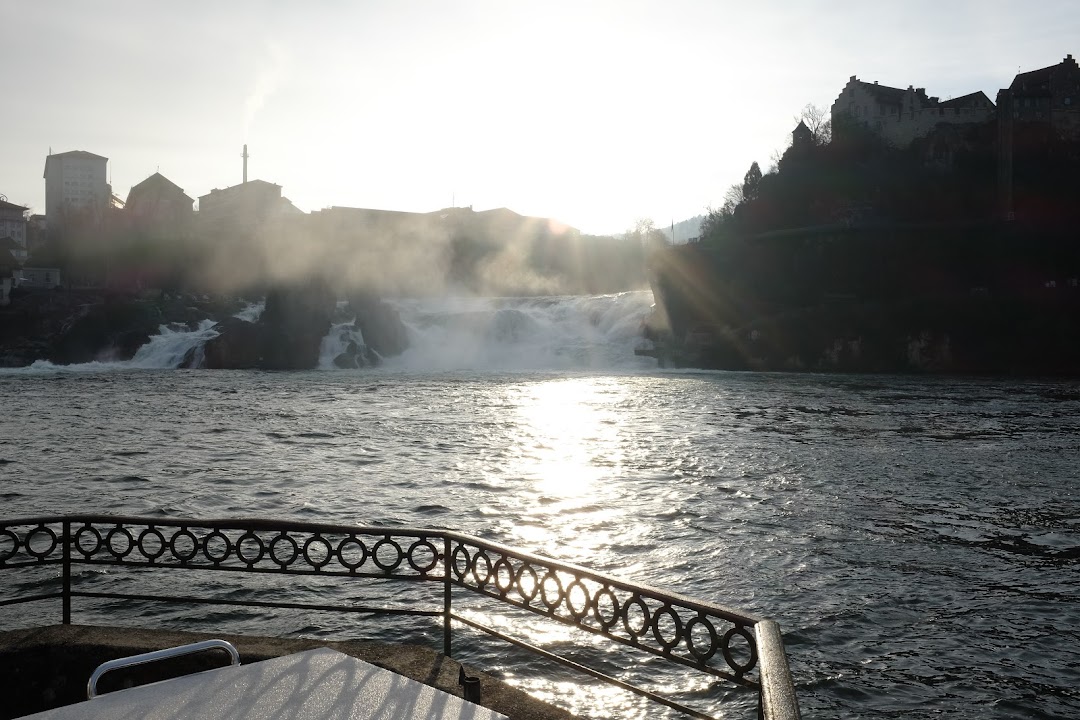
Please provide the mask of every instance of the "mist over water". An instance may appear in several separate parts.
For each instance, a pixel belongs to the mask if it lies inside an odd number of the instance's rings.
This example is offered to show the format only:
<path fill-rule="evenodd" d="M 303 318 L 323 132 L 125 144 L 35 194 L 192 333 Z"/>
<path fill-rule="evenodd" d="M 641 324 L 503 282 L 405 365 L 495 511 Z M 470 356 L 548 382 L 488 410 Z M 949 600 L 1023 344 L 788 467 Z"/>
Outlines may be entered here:
<path fill-rule="evenodd" d="M 199 517 L 260 516 L 366 524 L 447 527 L 770 617 L 782 624 L 804 717 L 1070 718 L 1080 715 L 1076 662 L 1080 608 L 1080 501 L 1075 480 L 1080 448 L 1080 392 L 1070 383 L 920 378 L 661 372 L 632 354 L 636 322 L 650 301 L 647 295 L 397 302 L 413 342 L 409 352 L 374 369 L 291 373 L 141 369 L 133 363 L 0 372 L 2 514 L 9 517 L 75 511 Z M 661 717 L 659 708 L 464 632 L 454 644 L 462 659 L 589 717 Z M 131 624 L 331 638 L 357 637 L 430 643 L 431 627 L 285 612 L 173 610 L 141 606 Z M 726 716 L 754 717 L 753 697 L 697 685 L 679 671 L 642 664 L 637 670 L 687 702 Z M 181 333 L 169 331 L 140 350 L 141 362 L 167 364 Z M 121 607 L 77 605 L 77 620 L 116 624 Z M 566 643 L 563 632 L 529 620 L 516 628 L 538 642 Z M 312 580 L 282 590 L 333 597 L 343 589 Z M 218 580 L 183 577 L 194 591 L 212 592 Z"/>
<path fill-rule="evenodd" d="M 434 300 L 411 300 L 400 303 L 403 319 L 409 330 L 411 346 L 401 357 L 388 359 L 389 366 L 417 370 L 459 370 L 618 369 L 645 369 L 655 367 L 655 360 L 635 357 L 632 351 L 641 338 L 641 323 L 653 301 L 649 292 L 629 292 L 608 296 L 576 296 L 521 298 L 457 298 Z"/>
<path fill-rule="evenodd" d="M 644 290 L 611 295 L 511 298 L 457 297 L 390 300 L 407 328 L 410 346 L 400 357 L 383 358 L 386 367 L 419 371 L 472 370 L 647 369 L 656 367 L 655 359 L 635 357 L 634 346 L 641 341 L 641 324 L 652 304 L 652 294 Z M 164 325 L 129 361 L 100 361 L 80 365 L 58 366 L 41 360 L 26 369 L 13 372 L 54 371 L 78 372 L 131 369 L 173 369 L 179 367 L 189 351 L 200 352 L 206 341 L 219 335 L 212 320 L 204 320 L 196 330 Z M 352 326 L 352 318 L 334 324 L 322 341 L 318 366 L 321 370 L 335 370 L 333 360 L 352 342 L 363 345 L 363 334 Z M 257 321 L 264 308 L 264 302 L 251 304 L 235 316 L 250 322 Z M 338 302 L 339 314 L 347 309 L 347 302 Z"/>

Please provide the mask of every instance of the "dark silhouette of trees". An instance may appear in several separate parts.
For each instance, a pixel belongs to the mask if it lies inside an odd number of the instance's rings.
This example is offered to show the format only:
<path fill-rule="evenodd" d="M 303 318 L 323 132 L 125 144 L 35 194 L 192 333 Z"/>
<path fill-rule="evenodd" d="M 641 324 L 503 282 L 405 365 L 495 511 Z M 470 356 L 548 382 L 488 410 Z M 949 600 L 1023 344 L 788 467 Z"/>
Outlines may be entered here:
<path fill-rule="evenodd" d="M 762 178 L 762 174 L 758 163 L 754 161 L 745 175 L 742 188 L 742 196 L 745 201 L 752 201 L 757 198 L 760 185 Z"/>

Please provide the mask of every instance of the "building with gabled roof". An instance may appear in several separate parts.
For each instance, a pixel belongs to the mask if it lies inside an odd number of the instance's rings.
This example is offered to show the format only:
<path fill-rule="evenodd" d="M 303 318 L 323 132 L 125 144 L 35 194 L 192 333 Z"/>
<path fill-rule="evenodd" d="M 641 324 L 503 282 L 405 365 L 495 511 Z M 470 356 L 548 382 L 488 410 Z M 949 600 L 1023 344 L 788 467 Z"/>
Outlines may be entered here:
<path fill-rule="evenodd" d="M 194 199 L 187 195 L 183 189 L 158 172 L 156 172 L 131 188 L 124 206 L 124 213 L 136 229 L 159 233 L 174 234 L 188 227 L 193 214 Z"/>
<path fill-rule="evenodd" d="M 1061 63 L 1055 65 L 1017 74 L 1009 87 L 998 92 L 998 105 L 1007 105 L 1011 121 L 1045 123 L 1063 135 L 1070 136 L 1080 134 L 1080 68 L 1072 55 L 1068 53 Z"/>
<path fill-rule="evenodd" d="M 986 122 L 995 116 L 995 106 L 985 94 L 980 91 L 942 102 L 938 97 L 928 96 L 925 89 L 911 86 L 903 89 L 861 81 L 853 74 L 830 109 L 834 135 L 844 132 L 845 122 L 854 122 L 870 129 L 897 147 L 906 147 L 917 138 L 924 137 L 940 124 L 970 124 Z"/>
<path fill-rule="evenodd" d="M 813 133 L 802 119 L 792 132 L 792 146 L 798 148 L 807 146 L 813 144 Z"/>

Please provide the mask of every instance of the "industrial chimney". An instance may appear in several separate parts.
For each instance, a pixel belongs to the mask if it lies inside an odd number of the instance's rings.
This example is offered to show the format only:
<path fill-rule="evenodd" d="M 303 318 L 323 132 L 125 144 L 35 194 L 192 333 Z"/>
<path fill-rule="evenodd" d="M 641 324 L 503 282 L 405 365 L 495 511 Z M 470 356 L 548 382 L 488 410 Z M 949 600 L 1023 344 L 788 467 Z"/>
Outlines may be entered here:
<path fill-rule="evenodd" d="M 244 143 L 242 156 L 243 160 L 243 183 L 246 184 L 248 180 L 247 175 L 247 163 L 249 155 L 248 154 L 247 145 Z"/>

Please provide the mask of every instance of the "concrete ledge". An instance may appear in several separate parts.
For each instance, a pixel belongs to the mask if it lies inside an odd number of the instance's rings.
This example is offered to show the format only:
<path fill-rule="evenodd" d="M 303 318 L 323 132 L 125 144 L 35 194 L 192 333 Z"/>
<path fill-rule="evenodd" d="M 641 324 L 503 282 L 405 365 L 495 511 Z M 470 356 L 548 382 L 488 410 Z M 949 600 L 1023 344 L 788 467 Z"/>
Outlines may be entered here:
<path fill-rule="evenodd" d="M 47 627 L 0 632 L 0 696 L 6 700 L 0 705 L 0 720 L 5 720 L 85 700 L 87 682 L 95 667 L 108 660 L 219 637 L 236 645 L 245 664 L 318 647 L 328 647 L 461 697 L 459 663 L 426 647 L 362 641 L 337 642 L 306 639 L 293 639 L 74 625 L 55 625 Z M 467 673 L 481 678 L 481 704 L 515 720 L 571 720 L 576 716 L 548 704 L 468 666 Z M 98 689 L 106 692 L 224 665 L 217 653 L 204 653 L 158 664 L 107 674 Z"/>

